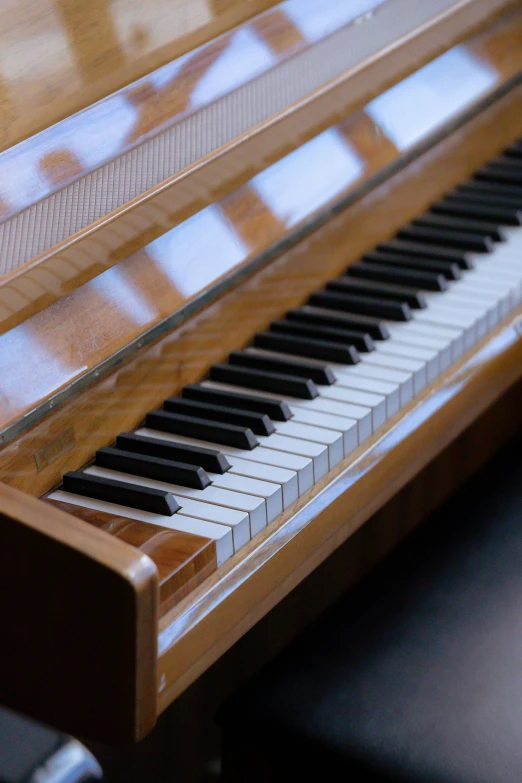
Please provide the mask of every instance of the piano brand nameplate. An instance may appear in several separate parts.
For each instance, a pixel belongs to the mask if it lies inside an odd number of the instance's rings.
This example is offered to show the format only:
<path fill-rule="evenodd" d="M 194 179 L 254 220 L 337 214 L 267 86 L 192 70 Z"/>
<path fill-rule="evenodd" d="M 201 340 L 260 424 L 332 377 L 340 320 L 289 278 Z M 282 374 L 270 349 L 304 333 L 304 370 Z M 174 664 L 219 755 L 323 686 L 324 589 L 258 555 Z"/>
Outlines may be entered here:
<path fill-rule="evenodd" d="M 43 470 L 54 462 L 65 453 L 74 447 L 76 443 L 74 431 L 73 427 L 70 427 L 52 441 L 35 453 L 34 458 L 38 472 Z"/>

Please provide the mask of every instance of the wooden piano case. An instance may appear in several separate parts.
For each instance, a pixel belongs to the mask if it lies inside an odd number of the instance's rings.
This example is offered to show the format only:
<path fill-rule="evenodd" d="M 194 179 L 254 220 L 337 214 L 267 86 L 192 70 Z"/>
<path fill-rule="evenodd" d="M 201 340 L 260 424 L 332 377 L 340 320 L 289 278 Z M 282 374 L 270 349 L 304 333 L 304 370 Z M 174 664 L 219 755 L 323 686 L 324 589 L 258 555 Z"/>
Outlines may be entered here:
<path fill-rule="evenodd" d="M 81 469 L 100 447 L 112 444 L 118 432 L 136 427 L 151 408 L 205 374 L 210 365 L 248 343 L 253 335 L 345 268 L 522 134 L 522 15 L 519 3 L 470 1 L 450 3 L 376 52 L 369 51 L 338 77 L 157 184 L 50 245 L 34 240 L 38 251 L 26 258 L 18 247 L 18 262 L 0 281 L 0 438 L 0 578 L 4 623 L 0 660 L 0 701 L 70 732 L 108 743 L 136 742 L 149 732 L 160 714 L 211 667 L 222 673 L 225 661 L 250 660 L 226 680 L 230 688 L 255 669 L 429 512 L 521 425 L 522 313 L 513 315 L 411 402 L 220 568 L 201 550 L 203 577 L 183 590 L 185 577 L 157 569 L 137 538 L 108 535 L 105 520 L 81 520 L 39 499 L 59 484 L 65 471 Z M 332 195 L 312 193 L 298 217 L 285 219 L 253 186 L 255 176 L 333 133 L 348 142 L 361 164 Z M 415 88 L 410 77 L 431 66 L 439 96 L 459 77 L 457 56 L 453 70 L 433 66 L 451 52 L 464 53 L 484 80 L 476 93 L 472 82 L 448 116 L 424 117 L 424 127 L 402 144 L 375 119 L 373 100 L 396 89 L 397 100 Z M 256 3 L 257 16 L 242 24 L 268 40 L 282 65 L 313 47 L 297 37 L 283 6 Z M 186 118 L 188 102 L 172 105 L 172 93 L 150 96 L 143 84 L 134 90 L 151 122 L 117 152 L 122 155 L 161 131 L 169 118 Z M 218 233 L 204 245 L 217 259 L 195 257 L 181 230 L 191 222 L 209 232 L 216 214 L 233 239 L 218 258 Z M 176 85 L 177 94 L 191 90 L 227 47 L 212 25 L 190 77 Z M 27 215 L 75 184 L 70 168 L 58 166 L 54 184 L 18 211 Z M 22 168 L 30 147 L 44 142 L 34 133 L 0 155 L 19 155 Z M 4 202 L 4 223 L 19 237 L 18 213 Z M 289 174 L 279 180 L 291 193 L 311 186 Z"/>

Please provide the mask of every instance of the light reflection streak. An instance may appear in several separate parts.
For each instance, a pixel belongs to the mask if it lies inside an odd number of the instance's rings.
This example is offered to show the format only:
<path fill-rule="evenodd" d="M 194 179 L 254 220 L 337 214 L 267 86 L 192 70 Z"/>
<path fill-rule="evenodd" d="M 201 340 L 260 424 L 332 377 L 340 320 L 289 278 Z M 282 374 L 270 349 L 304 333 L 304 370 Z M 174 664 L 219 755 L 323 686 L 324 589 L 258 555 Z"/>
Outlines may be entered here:
<path fill-rule="evenodd" d="M 316 42 L 330 33 L 381 5 L 386 0 L 353 0 L 341 2 L 337 0 L 287 0 L 282 5 L 282 9 L 309 42 Z"/>
<path fill-rule="evenodd" d="M 248 250 L 226 220 L 217 206 L 212 205 L 165 234 L 147 246 L 146 252 L 162 269 L 179 291 L 186 296 L 191 296 L 197 293 L 244 260 L 248 255 Z"/>
<path fill-rule="evenodd" d="M 41 400 L 48 397 L 50 388 L 57 389 L 64 386 L 83 373 L 88 369 L 87 365 L 70 367 L 63 360 L 42 344 L 41 334 L 27 322 L 9 331 L 3 338 L 4 345 L 0 345 L 0 375 L 2 379 L 0 403 L 2 409 L 18 411 L 22 406 L 34 407 Z M 28 357 L 31 357 L 31 366 L 24 365 Z"/>
<path fill-rule="evenodd" d="M 427 133 L 431 133 L 484 94 L 496 83 L 497 77 L 496 71 L 480 60 L 463 46 L 456 46 L 376 98 L 366 107 L 366 111 L 381 128 L 387 137 L 402 151 L 411 147 L 422 139 Z"/>
<path fill-rule="evenodd" d="M 364 162 L 341 134 L 335 128 L 327 130 L 254 177 L 251 183 L 252 187 L 276 216 L 288 227 L 294 226 L 347 188 L 361 176 L 364 170 Z"/>

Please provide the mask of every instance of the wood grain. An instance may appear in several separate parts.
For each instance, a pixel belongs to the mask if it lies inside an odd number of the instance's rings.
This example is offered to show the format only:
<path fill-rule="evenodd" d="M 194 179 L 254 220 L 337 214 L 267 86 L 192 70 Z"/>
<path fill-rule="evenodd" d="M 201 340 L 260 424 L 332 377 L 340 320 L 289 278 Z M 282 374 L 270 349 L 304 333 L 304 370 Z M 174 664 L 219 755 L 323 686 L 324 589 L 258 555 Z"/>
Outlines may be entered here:
<path fill-rule="evenodd" d="M 61 511 L 0 483 L 0 575 L 3 607 L 2 644 L 0 648 L 0 664 L 4 674 L 0 683 L 0 696 L 2 703 L 80 736 L 95 736 L 107 742 L 134 742 L 153 727 L 156 717 L 155 675 L 157 662 L 158 577 L 155 566 L 146 555 Z"/>
<path fill-rule="evenodd" d="M 503 11 L 519 4 L 511 0 L 460 0 L 446 12 L 422 27 L 417 34 L 403 37 L 377 54 L 359 63 L 309 97 L 220 148 L 215 154 L 173 176 L 72 236 L 14 270 L 3 280 L 0 289 L 0 324 L 4 330 L 13 327 L 85 283 L 172 228 L 248 181 L 254 175 L 335 123 L 342 117 L 359 109 L 374 97 L 450 47 L 461 41 Z M 500 58 L 507 70 L 496 74 L 497 86 L 520 71 L 520 47 L 508 46 L 511 57 Z M 505 22 L 518 40 L 520 34 L 518 17 Z M 75 160 L 64 161 L 65 170 L 74 171 Z"/>
<path fill-rule="evenodd" d="M 169 530 L 158 525 L 142 523 L 134 520 L 51 499 L 46 499 L 45 502 L 97 527 L 138 550 L 152 560 L 158 572 L 160 610 L 164 611 L 177 603 L 194 589 L 216 570 L 217 566 L 215 542 L 200 536 Z"/>
<path fill-rule="evenodd" d="M 429 150 L 276 259 L 270 265 L 243 282 L 193 318 L 135 356 L 111 375 L 79 393 L 0 451 L 0 474 L 4 482 L 35 495 L 42 495 L 60 482 L 63 472 L 79 469 L 101 447 L 111 444 L 118 433 L 137 427 L 147 411 L 158 407 L 167 396 L 178 393 L 183 385 L 199 380 L 213 363 L 221 361 L 229 352 L 248 343 L 254 333 L 306 299 L 311 291 L 341 272 L 348 263 L 393 234 L 395 230 L 468 175 L 522 133 L 521 88 L 512 91 L 459 130 Z M 44 396 L 53 390 L 57 365 L 68 370 L 99 362 L 105 355 L 104 339 L 112 348 L 125 333 L 124 313 L 103 308 L 90 288 L 84 303 L 78 295 L 46 319 L 26 323 L 24 334 L 35 342 L 0 341 L 4 362 L 0 379 L 4 409 L 11 420 L 23 415 L 26 406 L 12 403 L 35 390 Z M 229 209 L 238 209 L 244 237 L 254 242 L 263 237 L 264 217 L 260 204 L 249 193 L 250 203 L 245 217 L 240 211 L 241 200 Z M 72 427 L 74 442 L 39 471 L 34 457 L 57 443 Z M 162 290 L 159 278 L 151 288 L 151 294 Z M 19 363 L 20 350 L 25 350 L 26 362 Z M 270 216 L 268 230 L 277 230 Z"/>

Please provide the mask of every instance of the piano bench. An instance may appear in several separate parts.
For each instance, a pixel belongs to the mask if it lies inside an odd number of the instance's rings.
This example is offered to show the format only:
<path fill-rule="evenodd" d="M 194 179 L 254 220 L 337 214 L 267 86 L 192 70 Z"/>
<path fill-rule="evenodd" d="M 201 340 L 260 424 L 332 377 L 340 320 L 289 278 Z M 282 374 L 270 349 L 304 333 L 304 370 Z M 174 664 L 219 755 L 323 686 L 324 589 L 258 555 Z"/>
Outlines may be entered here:
<path fill-rule="evenodd" d="M 285 781 L 297 779 L 354 781 L 394 781 L 403 783 L 513 783 L 522 779 L 522 450 L 520 441 L 511 444 L 370 575 L 222 708 L 217 718 L 224 730 L 223 781 Z"/>

